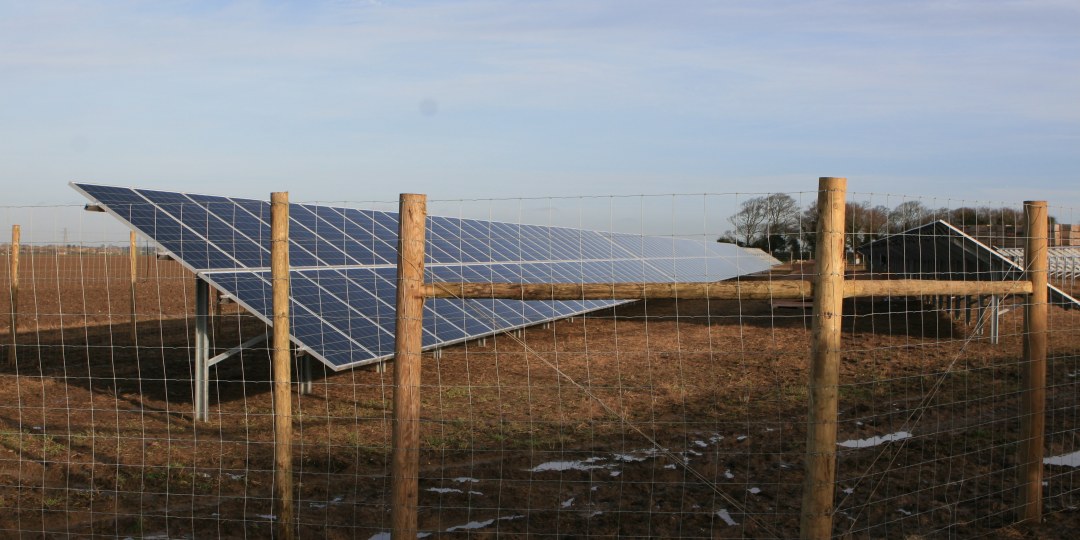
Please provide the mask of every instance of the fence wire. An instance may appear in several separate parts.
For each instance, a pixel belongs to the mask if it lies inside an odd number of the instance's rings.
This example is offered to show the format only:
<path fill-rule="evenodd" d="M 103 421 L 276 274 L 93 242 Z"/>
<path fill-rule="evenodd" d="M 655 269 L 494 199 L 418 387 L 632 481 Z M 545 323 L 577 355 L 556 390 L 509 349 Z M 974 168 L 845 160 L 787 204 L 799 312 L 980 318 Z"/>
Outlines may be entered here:
<path fill-rule="evenodd" d="M 492 329 L 425 351 L 422 362 L 419 530 L 430 535 L 598 536 L 696 538 L 789 538 L 799 536 L 806 446 L 812 299 L 650 300 L 581 305 L 572 316 L 530 322 L 538 304 L 493 299 L 445 301 L 458 307 L 458 318 L 427 315 L 424 328 L 433 337 L 468 324 Z M 274 531 L 274 450 L 270 355 L 263 342 L 210 367 L 208 421 L 196 420 L 196 276 L 147 237 L 136 241 L 136 274 L 131 273 L 128 232 L 114 217 L 72 206 L 0 208 L 0 224 L 21 226 L 17 293 L 0 295 L 0 310 L 19 325 L 0 334 L 11 356 L 0 377 L 0 535 L 53 537 L 260 538 Z M 882 538 L 999 536 L 1017 524 L 1025 298 L 926 296 L 850 298 L 844 304 L 833 535 Z M 643 242 L 697 242 L 703 253 L 673 256 L 664 272 L 677 282 L 714 274 L 690 264 L 720 240 L 776 257 L 768 270 L 726 277 L 743 281 L 814 280 L 816 191 L 780 193 L 430 201 L 429 215 L 507 224 L 482 231 L 462 224 L 453 240 L 462 254 L 473 246 L 520 245 L 525 225 L 581 229 Z M 387 538 L 390 530 L 392 361 L 335 371 L 314 360 L 311 390 L 298 386 L 293 396 L 296 526 L 302 538 Z M 991 252 L 1023 268 L 1024 218 L 1020 204 L 849 193 L 845 233 L 848 279 L 1014 279 Z M 1064 296 L 1050 296 L 1043 510 L 1063 533 L 1075 523 L 1080 461 L 1077 402 L 1080 367 L 1080 309 L 1067 309 L 1080 292 L 1074 250 L 1063 232 L 1051 240 L 1050 281 Z M 211 356 L 267 333 L 265 321 L 226 291 L 209 308 Z M 341 325 L 393 326 L 393 291 L 375 278 L 351 283 L 345 298 L 358 302 L 367 287 L 385 287 L 373 293 L 375 311 L 324 314 Z M 347 235 L 334 242 L 324 229 L 307 231 L 330 247 L 312 244 L 305 254 L 365 241 L 374 252 L 396 244 Z M 1057 224 L 1080 223 L 1075 209 L 1050 207 Z M 14 285 L 11 243 L 4 246 L 5 285 Z M 582 276 L 553 269 L 543 281 L 582 282 Z M 317 203 L 394 211 L 392 203 Z M 612 270 L 590 280 L 612 284 L 617 273 Z M 557 248 L 584 253 L 585 242 Z"/>

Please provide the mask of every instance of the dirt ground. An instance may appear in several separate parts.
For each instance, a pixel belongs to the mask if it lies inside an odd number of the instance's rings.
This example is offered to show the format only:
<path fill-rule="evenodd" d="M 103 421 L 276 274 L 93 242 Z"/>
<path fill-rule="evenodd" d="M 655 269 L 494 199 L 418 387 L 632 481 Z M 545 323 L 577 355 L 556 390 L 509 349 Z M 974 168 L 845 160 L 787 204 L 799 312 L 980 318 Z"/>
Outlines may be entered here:
<path fill-rule="evenodd" d="M 805 428 L 809 319 L 801 309 L 772 309 L 767 301 L 677 302 L 639 303 L 526 330 L 523 338 L 505 335 L 447 348 L 442 356 L 424 355 L 420 529 L 435 536 L 790 538 L 798 536 Z M 252 350 L 213 368 L 210 422 L 192 421 L 192 277 L 166 263 L 141 271 L 137 287 L 138 336 L 131 336 L 127 258 L 81 258 L 36 257 L 19 293 L 18 363 L 0 370 L 0 536 L 34 538 L 263 538 L 272 528 L 272 425 L 268 351 Z M 1080 475 L 1074 466 L 1045 466 L 1045 523 L 1016 526 L 1016 460 L 1023 319 L 1020 307 L 1003 315 L 1000 345 L 972 333 L 973 324 L 913 300 L 852 302 L 845 306 L 841 385 L 835 535 L 854 538 L 1071 538 L 1080 524 Z M 297 511 L 302 538 L 371 538 L 389 530 L 390 373 L 371 369 L 331 374 L 320 369 L 313 394 L 295 396 Z M 1060 456 L 1079 451 L 1080 311 L 1051 310 L 1046 455 Z M 265 330 L 260 322 L 227 305 L 213 341 L 223 349 Z M 0 309 L 11 312 L 5 294 Z"/>

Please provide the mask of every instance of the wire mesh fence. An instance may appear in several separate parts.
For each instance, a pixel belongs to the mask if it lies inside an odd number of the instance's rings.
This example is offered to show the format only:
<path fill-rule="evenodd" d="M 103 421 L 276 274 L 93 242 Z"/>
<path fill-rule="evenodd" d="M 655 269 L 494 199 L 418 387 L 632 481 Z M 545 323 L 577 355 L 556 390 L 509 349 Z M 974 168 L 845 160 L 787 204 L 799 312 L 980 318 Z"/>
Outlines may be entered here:
<path fill-rule="evenodd" d="M 435 325 L 476 325 L 490 329 L 444 345 L 428 339 L 421 363 L 417 527 L 433 536 L 469 535 L 778 538 L 799 537 L 804 504 L 813 323 L 812 297 L 661 298 L 588 304 L 583 298 L 571 316 L 522 325 L 524 311 L 566 300 L 516 302 L 491 295 L 488 299 L 454 300 L 460 318 L 426 316 L 426 333 L 440 334 Z M 0 307 L 18 327 L 2 334 L 11 359 L 0 375 L 0 529 L 5 536 L 82 537 L 267 537 L 276 534 L 281 512 L 274 499 L 274 422 L 269 349 L 261 342 L 210 366 L 207 420 L 196 419 L 197 277 L 184 263 L 157 256 L 162 247 L 140 236 L 132 275 L 127 230 L 113 216 L 60 207 L 0 208 L 5 229 L 21 224 L 18 270 L 8 243 L 3 264 L 8 286 L 18 281 L 17 293 L 0 295 Z M 845 298 L 842 311 L 831 535 L 852 537 L 993 536 L 1017 522 L 1022 509 L 1020 451 L 1024 436 L 1026 310 L 1030 295 L 904 294 Z M 614 284 L 616 260 L 631 259 L 678 284 L 713 275 L 705 253 L 717 240 L 747 246 L 737 257 L 775 257 L 771 269 L 728 276 L 740 285 L 817 280 L 817 191 L 780 194 L 719 194 L 495 200 L 430 201 L 429 215 L 505 224 L 484 229 L 458 224 L 458 253 L 516 248 L 518 257 L 499 260 L 502 267 L 521 263 L 525 225 L 579 229 L 638 242 L 696 242 L 703 253 L 658 257 L 605 255 L 606 271 L 585 276 L 586 235 L 548 236 L 545 249 L 579 254 L 548 274 L 517 272 L 521 282 Z M 393 361 L 340 370 L 313 361 L 310 388 L 295 387 L 293 411 L 294 528 L 302 538 L 385 538 L 391 531 Z M 1025 262 L 1014 251 L 1029 237 L 1021 204 L 848 193 L 844 224 L 845 280 L 873 282 L 907 279 L 984 281 L 1024 279 Z M 1047 339 L 1043 513 L 1073 516 L 1078 496 L 1077 378 L 1080 372 L 1080 310 L 1070 309 L 1078 291 L 1074 273 L 1051 271 Z M 231 290 L 209 304 L 211 356 L 267 334 L 267 322 Z M 324 315 L 336 321 L 368 320 L 393 329 L 393 291 L 379 290 L 375 311 Z M 342 237 L 339 246 L 354 242 L 397 247 L 395 230 L 384 238 Z M 343 278 L 353 299 L 382 282 Z M 1074 209 L 1049 207 L 1058 224 L 1080 222 Z M 393 203 L 321 203 L 395 212 Z M 293 241 L 302 245 L 303 223 L 295 221 Z M 493 267 L 478 254 L 466 267 Z M 504 281 L 505 269 L 484 275 L 488 281 Z M 238 219 L 202 205 L 225 223 Z M 392 270 L 396 260 L 369 265 Z"/>

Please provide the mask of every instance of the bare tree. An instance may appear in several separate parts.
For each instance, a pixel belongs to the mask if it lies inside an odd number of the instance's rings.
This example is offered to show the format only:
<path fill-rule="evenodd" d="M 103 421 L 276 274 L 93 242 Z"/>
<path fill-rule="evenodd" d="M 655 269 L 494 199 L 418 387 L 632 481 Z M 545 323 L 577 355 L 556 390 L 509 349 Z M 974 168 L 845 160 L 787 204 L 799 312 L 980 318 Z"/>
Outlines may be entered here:
<path fill-rule="evenodd" d="M 764 197 L 765 229 L 765 236 L 777 235 L 790 232 L 795 228 L 799 213 L 798 203 L 789 195 L 782 193 L 774 193 Z"/>
<path fill-rule="evenodd" d="M 846 206 L 846 228 L 852 247 L 871 241 L 887 231 L 889 209 L 883 206 L 871 206 L 865 202 L 848 202 Z"/>
<path fill-rule="evenodd" d="M 746 199 L 741 203 L 739 211 L 727 219 L 736 229 L 729 234 L 741 245 L 753 245 L 770 250 L 787 244 L 783 237 L 797 228 L 799 214 L 800 210 L 796 201 L 789 195 L 782 193 L 774 193 L 769 195 Z"/>
<path fill-rule="evenodd" d="M 755 197 L 742 201 L 739 212 L 729 217 L 728 221 L 735 227 L 734 234 L 735 238 L 744 245 L 750 245 L 761 235 L 768 216 L 766 212 L 767 203 L 765 197 Z"/>
<path fill-rule="evenodd" d="M 908 230 L 923 224 L 930 219 L 932 212 L 930 209 L 917 200 L 901 202 L 888 213 L 888 223 L 890 232 L 896 233 Z"/>

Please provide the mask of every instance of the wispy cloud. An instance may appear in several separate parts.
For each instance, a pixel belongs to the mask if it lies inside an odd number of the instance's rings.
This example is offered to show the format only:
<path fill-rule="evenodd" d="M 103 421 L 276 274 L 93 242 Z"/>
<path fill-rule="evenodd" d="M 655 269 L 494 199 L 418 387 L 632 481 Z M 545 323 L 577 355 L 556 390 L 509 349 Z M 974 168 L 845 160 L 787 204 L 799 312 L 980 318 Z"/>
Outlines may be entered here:
<path fill-rule="evenodd" d="M 337 192 L 343 179 L 376 178 L 365 189 L 387 189 L 388 178 L 426 190 L 477 193 L 691 190 L 725 191 L 725 177 L 783 178 L 842 173 L 890 189 L 899 177 L 945 193 L 944 179 L 1006 179 L 1023 169 L 1035 178 L 1029 187 L 1068 193 L 1080 163 L 1075 151 L 1080 121 L 1080 7 L 1069 1 L 753 2 L 552 1 L 540 2 L 359 0 L 326 2 L 49 2 L 0 4 L 0 100 L 0 131 L 8 144 L 0 175 L 33 174 L 51 181 L 81 177 L 159 179 L 220 187 L 220 175 L 228 173 L 239 189 L 262 190 L 267 178 L 283 184 L 306 171 L 318 177 L 304 183 L 314 199 Z"/>

